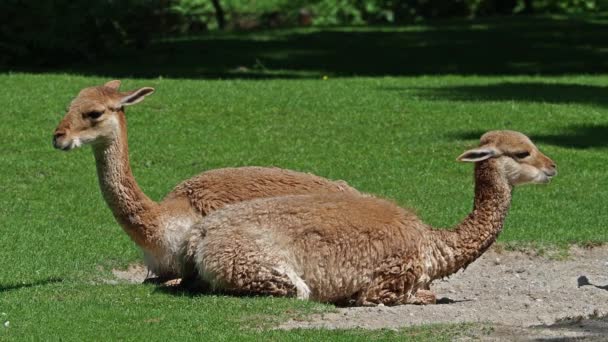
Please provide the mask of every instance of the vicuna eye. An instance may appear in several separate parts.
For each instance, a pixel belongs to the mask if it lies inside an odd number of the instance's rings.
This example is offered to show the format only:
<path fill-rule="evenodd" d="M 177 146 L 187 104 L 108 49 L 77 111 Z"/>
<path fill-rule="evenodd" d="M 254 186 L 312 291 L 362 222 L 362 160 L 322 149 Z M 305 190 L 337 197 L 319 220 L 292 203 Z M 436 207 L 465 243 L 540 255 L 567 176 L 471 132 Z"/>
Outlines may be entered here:
<path fill-rule="evenodd" d="M 519 159 L 523 159 L 531 155 L 530 154 L 530 153 L 526 151 L 522 151 L 524 152 L 518 152 L 514 154 L 515 157 Z"/>
<path fill-rule="evenodd" d="M 103 112 L 99 111 L 91 111 L 86 114 L 87 117 L 93 119 L 97 119 L 102 116 Z"/>

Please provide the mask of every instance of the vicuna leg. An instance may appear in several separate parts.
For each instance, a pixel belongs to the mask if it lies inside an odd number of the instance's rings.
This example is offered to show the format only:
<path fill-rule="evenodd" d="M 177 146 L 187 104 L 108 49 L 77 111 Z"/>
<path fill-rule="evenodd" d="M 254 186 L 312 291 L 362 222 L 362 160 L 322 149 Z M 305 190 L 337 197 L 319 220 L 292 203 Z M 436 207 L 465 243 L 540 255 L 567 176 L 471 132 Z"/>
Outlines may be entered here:
<path fill-rule="evenodd" d="M 387 258 L 384 263 L 374 271 L 374 281 L 363 291 L 357 301 L 357 305 L 375 305 L 380 304 L 393 305 L 409 303 L 410 301 L 412 286 L 417 278 L 413 270 L 408 264 L 404 264 L 400 257 Z"/>
<path fill-rule="evenodd" d="M 267 295 L 285 297 L 296 297 L 307 300 L 310 291 L 299 276 L 284 262 L 268 253 L 252 242 L 233 237 L 230 243 L 230 249 L 224 248 L 209 248 L 209 246 L 203 246 L 198 265 L 202 278 L 212 284 L 215 289 L 230 293 L 249 295 Z"/>
<path fill-rule="evenodd" d="M 414 304 L 424 305 L 429 304 L 436 304 L 437 298 L 436 300 L 436 296 L 432 291 L 425 289 L 419 289 L 409 303 Z"/>

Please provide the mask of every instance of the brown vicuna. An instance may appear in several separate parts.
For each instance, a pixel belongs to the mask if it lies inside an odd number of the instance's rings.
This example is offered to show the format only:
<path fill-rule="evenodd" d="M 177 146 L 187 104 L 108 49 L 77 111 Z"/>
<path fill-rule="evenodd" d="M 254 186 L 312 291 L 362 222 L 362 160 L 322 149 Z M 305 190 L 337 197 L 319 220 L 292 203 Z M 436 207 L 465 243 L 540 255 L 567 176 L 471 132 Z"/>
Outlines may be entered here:
<path fill-rule="evenodd" d="M 557 172 L 553 161 L 541 153 L 525 135 L 511 131 L 493 131 L 482 135 L 480 147 L 464 152 L 457 160 L 475 163 L 475 197 L 473 211 L 452 230 L 435 229 L 425 224 L 413 213 L 385 200 L 353 194 L 333 194 L 290 196 L 249 201 L 229 206 L 208 216 L 196 229 L 192 229 L 182 256 L 187 269 L 193 270 L 194 278 L 221 292 L 295 297 L 339 304 L 368 305 L 382 304 L 389 305 L 415 303 L 419 304 L 434 303 L 436 299 L 429 286 L 434 279 L 449 276 L 477 259 L 496 239 L 501 230 L 510 204 L 513 186 L 525 183 L 547 183 Z"/>
<path fill-rule="evenodd" d="M 151 271 L 161 278 L 169 278 L 177 276 L 179 272 L 176 257 L 186 231 L 211 212 L 228 204 L 256 198 L 294 194 L 342 192 L 358 192 L 341 181 L 331 181 L 314 175 L 275 168 L 247 167 L 219 169 L 205 172 L 180 184 L 159 203 L 148 198 L 138 186 L 131 172 L 127 142 L 127 129 L 124 107 L 141 101 L 155 90 L 147 87 L 127 92 L 119 91 L 120 81 L 111 81 L 102 86 L 86 88 L 73 100 L 66 115 L 55 130 L 53 144 L 57 149 L 68 150 L 91 143 L 95 157 L 99 182 L 103 195 L 115 218 L 134 241 L 144 251 L 146 262 Z"/>

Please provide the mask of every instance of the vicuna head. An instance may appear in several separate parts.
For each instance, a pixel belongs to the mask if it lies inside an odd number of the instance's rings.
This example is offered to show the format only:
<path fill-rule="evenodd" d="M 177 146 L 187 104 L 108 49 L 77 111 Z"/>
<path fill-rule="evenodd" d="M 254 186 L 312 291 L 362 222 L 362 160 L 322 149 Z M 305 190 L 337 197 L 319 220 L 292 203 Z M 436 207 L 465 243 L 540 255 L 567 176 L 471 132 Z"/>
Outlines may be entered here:
<path fill-rule="evenodd" d="M 552 177 L 557 174 L 556 165 L 552 160 L 539 151 L 539 150 L 528 137 L 521 133 L 513 131 L 491 131 L 484 134 L 481 138 L 479 147 L 467 151 L 458 157 L 458 161 L 469 162 L 480 162 L 495 157 L 502 167 L 500 168 L 505 175 L 511 185 L 518 185 L 528 183 L 548 183 Z"/>
<path fill-rule="evenodd" d="M 124 114 L 124 106 L 132 105 L 140 102 L 148 95 L 154 92 L 154 88 L 146 87 L 132 91 L 124 92 L 118 91 L 121 81 L 116 80 L 105 83 L 103 86 L 84 88 L 71 103 L 66 114 L 54 132 L 53 143 L 55 148 L 67 151 L 86 144 L 109 143 L 117 137 Z"/>

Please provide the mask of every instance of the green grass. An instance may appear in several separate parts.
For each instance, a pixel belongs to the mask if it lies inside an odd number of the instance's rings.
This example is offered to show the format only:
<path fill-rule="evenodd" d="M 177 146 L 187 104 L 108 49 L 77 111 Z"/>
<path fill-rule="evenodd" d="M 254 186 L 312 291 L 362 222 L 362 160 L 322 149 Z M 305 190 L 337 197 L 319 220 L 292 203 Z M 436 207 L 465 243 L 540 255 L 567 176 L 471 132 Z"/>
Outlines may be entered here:
<path fill-rule="evenodd" d="M 580 43 L 569 55 L 541 55 L 542 49 L 529 56 L 534 64 L 500 64 L 505 61 L 521 59 L 521 47 L 531 41 L 506 40 L 501 52 L 492 51 L 500 62 L 493 70 L 492 60 L 464 61 L 474 51 L 434 54 L 450 48 L 447 38 L 428 52 L 414 49 L 412 61 L 399 47 L 410 47 L 418 38 L 433 39 L 442 33 L 466 34 L 467 22 L 446 23 L 435 28 L 308 30 L 274 34 L 228 35 L 208 39 L 207 44 L 219 50 L 200 60 L 200 70 L 187 63 L 168 66 L 164 55 L 126 66 L 57 69 L 55 74 L 0 73 L 0 179 L 0 315 L 0 322 L 10 320 L 9 328 L 0 328 L 0 339 L 155 339 L 209 337 L 220 340 L 249 339 L 394 339 L 398 338 L 445 339 L 466 328 L 459 326 L 424 327 L 393 332 L 302 330 L 287 332 L 264 329 L 283 319 L 332 310 L 331 306 L 268 298 L 190 297 L 158 292 L 154 286 L 104 284 L 113 277 L 109 271 L 139 260 L 140 254 L 112 217 L 99 192 L 90 147 L 64 154 L 51 148 L 51 135 L 67 104 L 81 88 L 109 80 L 94 75 L 151 75 L 156 65 L 162 66 L 158 74 L 184 78 L 189 67 L 193 78 L 208 76 L 215 65 L 223 77 L 303 77 L 309 79 L 245 80 L 208 80 L 161 78 L 124 78 L 123 89 L 152 85 L 158 92 L 127 111 L 132 168 L 140 186 L 154 199 L 160 199 L 177 183 L 204 170 L 228 166 L 273 165 L 345 180 L 361 190 L 387 197 L 415 210 L 426 221 L 437 226 L 453 226 L 470 211 L 472 203 L 472 165 L 455 163 L 455 158 L 489 129 L 516 129 L 531 135 L 541 149 L 558 163 L 559 174 L 550 185 L 518 187 L 500 242 L 512 245 L 564 246 L 571 243 L 588 244 L 607 242 L 608 156 L 608 74 L 594 76 L 574 73 L 606 71 L 606 49 L 594 28 L 607 26 L 601 20 L 543 21 L 524 28 L 516 34 L 551 33 L 567 36 L 571 44 Z M 372 50 L 384 43 L 399 54 L 387 57 L 388 61 L 347 58 L 352 51 L 342 47 L 324 64 L 324 54 L 310 54 L 310 60 L 287 54 L 290 46 L 301 52 L 313 40 L 321 52 L 332 40 L 341 47 L 349 37 L 355 46 L 362 41 L 373 42 Z M 278 59 L 261 56 L 260 67 L 234 75 L 230 70 L 239 65 L 238 51 L 250 57 L 257 53 L 247 49 L 264 37 Z M 490 22 L 482 35 L 472 30 L 470 44 L 482 43 L 494 33 L 521 27 L 519 22 Z M 473 76 L 423 76 L 435 65 L 440 73 L 454 71 Z M 162 44 L 154 49 L 197 54 L 179 50 L 199 40 L 173 44 L 173 50 Z M 223 63 L 217 55 L 223 46 L 231 53 Z M 561 48 L 548 44 L 545 52 L 565 53 Z M 528 73 L 542 72 L 537 76 L 506 76 L 501 74 Z M 443 69 L 440 60 L 451 61 L 453 68 Z M 397 77 L 383 77 L 393 65 Z M 514 54 L 498 57 L 512 46 Z M 369 77 L 334 78 L 357 74 Z M 400 69 L 395 58 L 405 57 Z"/>
<path fill-rule="evenodd" d="M 560 173 L 550 185 L 518 187 L 501 242 L 550 245 L 607 241 L 605 204 L 608 193 L 606 141 L 608 107 L 600 95 L 608 76 L 545 77 L 442 77 L 250 81 L 124 80 L 123 87 L 156 86 L 157 93 L 128 110 L 131 157 L 135 175 L 143 189 L 154 199 L 159 199 L 178 182 L 205 169 L 244 165 L 274 165 L 347 180 L 358 189 L 394 199 L 400 204 L 415 208 L 422 218 L 437 226 L 452 226 L 467 214 L 472 204 L 472 166 L 455 162 L 456 155 L 476 143 L 479 133 L 491 129 L 517 129 L 534 136 L 541 149 L 557 161 Z M 241 328 L 243 321 L 258 315 L 283 316 L 286 309 L 298 312 L 323 311 L 330 307 L 292 301 L 206 297 L 190 298 L 155 292 L 153 287 L 101 285 L 103 279 L 112 278 L 108 270 L 138 260 L 140 254 L 114 221 L 99 192 L 90 148 L 65 153 L 53 150 L 50 137 L 68 101 L 83 87 L 102 82 L 106 79 L 65 75 L 0 75 L 2 114 L 0 208 L 1 311 L 7 312 L 12 326 L 0 334 L 37 338 L 62 330 L 66 337 L 81 339 L 94 337 L 98 330 L 113 337 L 172 336 L 277 337 L 364 336 L 389 337 L 394 333 L 299 331 L 290 333 L 253 331 Z M 420 331 L 420 337 L 435 330 Z"/>
<path fill-rule="evenodd" d="M 2 323 L 9 321 L 9 328 L 0 327 L 0 339 L 57 340 L 136 340 L 199 339 L 218 341 L 247 340 L 317 340 L 321 339 L 366 341 L 370 339 L 385 340 L 400 337 L 407 337 L 417 341 L 448 340 L 447 336 L 456 336 L 466 333 L 470 326 L 461 324 L 423 327 L 399 331 L 380 330 L 376 331 L 352 330 L 344 331 L 308 330 L 287 331 L 268 329 L 279 321 L 288 317 L 299 318 L 304 314 L 327 311 L 322 305 L 308 302 L 262 298 L 231 298 L 212 296 L 174 296 L 156 292 L 152 286 L 72 284 L 43 284 L 3 292 L 0 301 Z"/>

